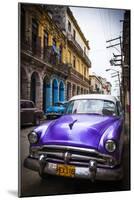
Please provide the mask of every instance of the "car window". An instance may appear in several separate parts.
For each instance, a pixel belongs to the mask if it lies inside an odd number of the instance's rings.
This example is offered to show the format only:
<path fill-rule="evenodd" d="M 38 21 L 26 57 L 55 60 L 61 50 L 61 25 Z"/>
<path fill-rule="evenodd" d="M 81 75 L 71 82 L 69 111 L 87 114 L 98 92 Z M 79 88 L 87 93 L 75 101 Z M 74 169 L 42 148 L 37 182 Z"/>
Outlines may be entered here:
<path fill-rule="evenodd" d="M 53 105 L 57 106 L 63 106 L 63 103 L 58 102 Z"/>
<path fill-rule="evenodd" d="M 27 101 L 23 102 L 21 102 L 21 108 L 34 108 L 34 106 L 33 102 Z"/>
<path fill-rule="evenodd" d="M 121 103 L 120 103 L 118 100 L 116 104 L 117 106 L 117 110 L 119 115 L 121 115 L 123 112 Z"/>
<path fill-rule="evenodd" d="M 117 111 L 116 106 L 112 101 L 103 100 L 95 99 L 79 99 L 81 100 L 76 100 L 69 102 L 67 107 L 66 112 L 67 114 L 74 113 L 74 114 L 76 113 L 91 114 L 93 113 L 107 115 L 117 115 Z"/>
<path fill-rule="evenodd" d="M 21 108 L 25 108 L 25 102 L 21 102 Z"/>

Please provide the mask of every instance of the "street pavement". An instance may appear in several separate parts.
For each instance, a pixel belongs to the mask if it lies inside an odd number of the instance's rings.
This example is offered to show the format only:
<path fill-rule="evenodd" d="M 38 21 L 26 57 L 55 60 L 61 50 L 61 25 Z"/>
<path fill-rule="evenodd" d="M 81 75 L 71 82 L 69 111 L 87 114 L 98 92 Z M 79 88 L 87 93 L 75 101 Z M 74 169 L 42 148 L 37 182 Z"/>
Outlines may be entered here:
<path fill-rule="evenodd" d="M 92 182 L 88 180 L 78 179 L 74 179 L 62 177 L 52 176 L 48 176 L 48 178 L 42 179 L 40 177 L 37 172 L 27 169 L 23 166 L 24 159 L 28 156 L 29 152 L 29 143 L 27 138 L 27 134 L 35 127 L 33 126 L 29 126 L 31 127 L 25 127 L 21 128 L 20 133 L 20 171 L 20 176 L 19 181 L 21 185 L 20 186 L 20 194 L 22 197 L 48 195 L 72 194 L 88 193 L 97 192 L 103 192 L 118 191 L 129 190 L 130 188 L 130 170 L 129 168 L 130 156 L 129 140 L 127 136 L 126 138 L 124 152 L 123 160 L 124 172 L 124 177 L 122 181 L 121 182 L 103 181 L 98 181 Z M 44 121 L 47 122 L 47 120 Z"/>

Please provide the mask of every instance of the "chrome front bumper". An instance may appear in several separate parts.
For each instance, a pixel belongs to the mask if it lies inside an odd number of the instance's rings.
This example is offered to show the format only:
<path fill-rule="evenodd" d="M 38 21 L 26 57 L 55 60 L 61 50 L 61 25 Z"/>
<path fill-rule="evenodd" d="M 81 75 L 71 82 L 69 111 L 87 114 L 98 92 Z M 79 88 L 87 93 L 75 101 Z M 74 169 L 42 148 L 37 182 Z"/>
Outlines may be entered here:
<path fill-rule="evenodd" d="M 123 168 L 108 169 L 104 168 L 100 168 L 96 166 L 91 166 L 91 168 L 85 167 L 84 167 L 75 166 L 75 178 L 81 178 L 93 180 L 107 180 L 111 181 L 114 180 L 118 180 L 122 179 L 122 174 L 123 176 L 122 169 Z M 29 157 L 27 158 L 26 158 L 24 162 L 24 166 L 29 169 L 43 173 L 54 175 L 57 175 L 57 164 L 55 163 L 48 162 L 42 163 L 42 158 L 38 159 L 40 160 Z M 95 171 L 94 168 L 94 167 L 95 167 Z"/>

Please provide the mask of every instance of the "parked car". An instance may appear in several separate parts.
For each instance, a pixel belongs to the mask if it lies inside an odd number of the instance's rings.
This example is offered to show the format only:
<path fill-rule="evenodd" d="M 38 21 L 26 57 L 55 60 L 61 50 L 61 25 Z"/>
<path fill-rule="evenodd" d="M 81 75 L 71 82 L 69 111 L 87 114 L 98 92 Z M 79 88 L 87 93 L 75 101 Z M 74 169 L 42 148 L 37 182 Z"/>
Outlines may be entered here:
<path fill-rule="evenodd" d="M 34 102 L 29 100 L 22 100 L 20 101 L 20 105 L 21 121 L 21 125 L 30 124 L 38 125 L 40 124 L 40 120 L 43 119 L 44 114 L 42 113 L 44 112 L 36 108 Z"/>
<path fill-rule="evenodd" d="M 67 106 L 67 102 L 57 102 L 53 105 L 55 106 L 49 106 L 46 111 L 46 118 L 49 119 L 53 118 L 54 117 L 58 117 L 64 114 L 66 106 Z"/>
<path fill-rule="evenodd" d="M 28 138 L 30 145 L 30 149 L 29 156 L 25 159 L 24 166 L 30 169 L 39 172 L 40 177 L 44 177 L 48 174 L 68 177 L 79 178 L 83 178 L 93 180 L 121 180 L 123 173 L 122 163 L 123 137 L 123 117 L 122 112 L 121 105 L 117 98 L 113 96 L 109 95 L 94 94 L 92 95 L 80 95 L 72 97 L 68 104 L 65 115 L 57 119 L 47 123 L 45 123 L 38 127 L 28 134 Z"/>

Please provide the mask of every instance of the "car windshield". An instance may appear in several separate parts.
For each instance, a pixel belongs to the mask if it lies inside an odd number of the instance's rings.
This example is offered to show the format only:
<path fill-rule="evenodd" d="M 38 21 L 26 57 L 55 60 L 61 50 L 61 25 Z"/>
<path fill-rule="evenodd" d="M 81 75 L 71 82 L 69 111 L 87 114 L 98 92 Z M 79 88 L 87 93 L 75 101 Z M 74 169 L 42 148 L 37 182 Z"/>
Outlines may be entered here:
<path fill-rule="evenodd" d="M 32 102 L 28 101 L 23 101 L 25 102 L 21 102 L 21 108 L 34 108 L 34 106 Z"/>
<path fill-rule="evenodd" d="M 77 114 L 75 113 L 84 114 L 92 114 L 109 115 L 117 115 L 117 111 L 116 106 L 112 101 L 96 99 L 81 99 L 79 100 L 74 100 L 69 102 L 66 110 L 66 114 Z"/>
<path fill-rule="evenodd" d="M 59 102 L 58 102 L 53 105 L 55 106 L 63 106 L 63 103 Z"/>

